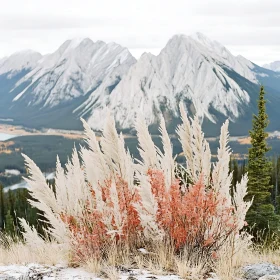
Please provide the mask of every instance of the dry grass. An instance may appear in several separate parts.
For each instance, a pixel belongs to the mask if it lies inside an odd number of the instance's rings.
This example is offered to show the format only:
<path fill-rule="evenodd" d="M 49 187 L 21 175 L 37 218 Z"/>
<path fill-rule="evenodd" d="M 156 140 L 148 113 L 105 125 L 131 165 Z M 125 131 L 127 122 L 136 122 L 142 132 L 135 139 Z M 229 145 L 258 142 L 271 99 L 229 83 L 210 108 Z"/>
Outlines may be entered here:
<path fill-rule="evenodd" d="M 133 264 L 134 260 L 134 255 L 129 250 L 127 246 L 122 248 L 113 243 L 104 247 L 102 255 L 103 255 L 103 258 L 97 257 L 89 257 L 87 261 L 81 265 L 89 272 L 93 273 L 98 276 L 105 276 L 109 279 L 119 279 L 118 276 L 119 275 L 118 268 L 122 268 L 127 269 L 134 268 Z"/>
<path fill-rule="evenodd" d="M 229 241 L 222 249 L 219 253 L 219 259 L 215 262 L 215 266 L 213 268 L 217 275 L 220 279 L 227 280 L 240 279 L 242 276 L 242 267 L 252 264 L 265 263 L 263 262 L 269 263 L 280 266 L 280 250 L 279 245 L 272 247 L 275 249 L 271 249 L 271 247 L 267 246 L 265 242 L 260 245 L 254 245 L 251 241 L 249 235 L 245 235 L 237 241 L 233 242 L 233 239 L 229 239 Z"/>
<path fill-rule="evenodd" d="M 239 278 L 242 276 L 241 267 L 246 265 L 246 261 L 251 259 L 248 256 L 252 254 L 252 249 L 253 249 L 250 235 L 244 234 L 237 240 L 233 233 L 223 246 L 219 252 L 218 257 L 219 257 L 215 263 L 213 269 L 220 279 L 227 280 L 231 280 Z"/>
<path fill-rule="evenodd" d="M 177 258 L 175 262 L 176 264 L 176 269 L 177 273 L 181 278 L 185 279 L 189 279 L 198 280 L 202 279 L 204 273 L 203 268 L 203 264 L 191 265 L 189 261 L 187 261 L 183 258 Z"/>
<path fill-rule="evenodd" d="M 101 275 L 102 269 L 103 269 L 102 264 L 100 260 L 101 259 L 99 259 L 92 257 L 91 259 L 90 257 L 84 265 L 84 268 L 89 272 L 93 273 L 98 276 Z"/>
<path fill-rule="evenodd" d="M 269 249 L 258 251 L 260 250 L 255 250 L 251 249 L 247 254 L 242 257 L 243 261 L 242 262 L 243 265 L 259 263 L 265 262 L 270 263 L 275 265 L 280 266 L 280 249 L 276 250 L 273 250 Z"/>
<path fill-rule="evenodd" d="M 29 246 L 25 244 L 19 240 L 15 240 L 8 236 L 0 235 L 0 265 L 18 264 L 22 264 L 35 263 L 51 265 L 62 264 L 67 264 L 68 257 L 66 252 L 61 246 L 56 243 L 52 242 L 46 242 L 43 246 L 37 247 L 39 246 Z"/>
<path fill-rule="evenodd" d="M 120 275 L 120 268 L 131 269 L 137 268 L 148 270 L 157 275 L 162 275 L 171 273 L 178 275 L 183 279 L 190 279 L 197 280 L 202 279 L 206 272 L 204 269 L 205 265 L 202 260 L 196 263 L 189 259 L 189 254 L 185 249 L 180 256 L 174 254 L 174 247 L 167 242 L 156 244 L 149 244 L 147 251 L 143 253 L 138 251 L 132 252 L 127 248 L 121 248 L 115 245 L 107 246 L 104 252 L 105 259 L 101 260 L 93 257 L 88 259 L 86 263 L 82 264 L 86 270 L 104 278 L 112 280 L 119 279 Z M 250 240 L 246 237 L 235 243 L 231 240 L 227 243 L 219 253 L 219 258 L 213 266 L 213 270 L 220 279 L 227 280 L 239 279 L 242 277 L 241 268 L 245 265 L 264 262 L 280 265 L 280 250 L 264 249 L 260 247 L 256 248 L 251 244 Z M 1 236 L 2 242 L 0 248 L 0 265 L 38 263 L 50 265 L 54 265 L 63 263 L 67 264 L 68 256 L 65 255 L 65 251 L 55 243 L 49 242 L 44 246 L 36 247 L 31 247 L 19 241 L 6 236 Z"/>
<path fill-rule="evenodd" d="M 157 244 L 149 244 L 144 252 L 137 250 L 133 252 L 129 251 L 128 248 L 120 248 L 114 245 L 108 247 L 104 253 L 107 256 L 102 260 L 99 258 L 90 258 L 83 266 L 87 271 L 93 273 L 98 276 L 104 276 L 109 279 L 119 279 L 119 269 L 134 269 L 147 270 L 157 275 L 176 274 L 185 279 L 202 279 L 204 272 L 203 267 L 204 267 L 203 263 L 195 265 L 185 259 L 186 254 L 183 253 L 181 256 L 177 256 L 174 252 L 174 248 L 169 241 Z"/>
<path fill-rule="evenodd" d="M 132 255 L 128 246 L 121 247 L 117 245 L 114 243 L 113 242 L 110 246 L 106 246 L 105 250 L 106 260 L 107 265 L 112 266 L 122 266 L 127 268 L 131 267 L 132 263 Z"/>
<path fill-rule="evenodd" d="M 91 272 L 99 276 L 104 276 L 110 279 L 117 279 L 119 273 L 118 269 L 122 268 L 127 269 L 132 269 L 137 268 L 143 270 L 147 270 L 157 275 L 164 275 L 172 273 L 178 275 L 183 279 L 192 279 L 196 280 L 203 279 L 207 271 L 205 269 L 207 266 L 202 259 L 197 258 L 197 255 L 190 257 L 186 248 L 179 257 L 174 252 L 174 247 L 168 242 L 162 242 L 164 243 L 152 244 L 147 245 L 147 249 L 143 252 L 138 251 L 132 252 L 127 248 L 121 248 L 115 245 L 108 246 L 103 254 L 107 257 L 102 260 L 94 258 L 89 259 L 84 265 L 87 271 Z M 212 269 L 220 279 L 227 280 L 240 279 L 242 276 L 242 267 L 246 265 L 255 263 L 268 262 L 276 265 L 280 265 L 280 250 L 262 250 L 253 246 L 248 236 L 245 236 L 237 242 L 233 236 L 228 243 L 224 245 L 219 253 L 219 258 L 213 265 Z"/>
<path fill-rule="evenodd" d="M 118 269 L 116 267 L 110 266 L 105 265 L 103 271 L 103 272 L 108 280 L 116 280 L 120 279 L 120 273 Z"/>
<path fill-rule="evenodd" d="M 174 251 L 174 247 L 168 242 L 161 242 L 157 244 L 156 244 L 149 249 L 148 250 L 149 253 L 144 255 L 146 259 L 146 263 L 148 264 L 147 268 L 153 272 L 157 273 L 161 272 L 161 274 L 165 272 L 174 270 L 175 257 Z"/>
<path fill-rule="evenodd" d="M 144 254 L 138 251 L 131 253 L 127 249 L 123 250 L 119 248 L 112 246 L 110 252 L 106 252 L 107 257 L 106 261 L 102 261 L 92 258 L 84 266 L 89 272 L 93 272 L 98 276 L 104 276 L 109 279 L 118 279 L 119 271 L 115 268 L 123 268 L 130 269 L 137 268 L 141 270 L 147 270 L 157 275 L 175 274 L 180 276 L 183 279 L 202 280 L 206 273 L 205 268 L 206 266 L 203 260 L 197 261 L 197 256 L 194 256 L 196 262 L 189 258 L 187 250 L 183 251 L 179 257 L 175 255 L 173 246 L 168 243 L 162 243 L 158 244 L 149 244 L 147 251 Z M 252 246 L 249 238 L 245 235 L 244 238 L 234 243 L 232 239 L 225 245 L 219 253 L 219 259 L 214 263 L 213 270 L 220 279 L 227 280 L 241 279 L 242 275 L 242 267 L 250 264 L 266 262 L 280 266 L 280 250 L 266 250 Z"/>

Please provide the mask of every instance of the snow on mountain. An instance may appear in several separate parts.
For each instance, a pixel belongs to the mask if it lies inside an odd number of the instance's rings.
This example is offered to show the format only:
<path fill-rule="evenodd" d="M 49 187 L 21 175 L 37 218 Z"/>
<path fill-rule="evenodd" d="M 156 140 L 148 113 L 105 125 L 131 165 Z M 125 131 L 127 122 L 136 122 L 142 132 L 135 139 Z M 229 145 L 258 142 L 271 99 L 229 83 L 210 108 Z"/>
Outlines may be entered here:
<path fill-rule="evenodd" d="M 226 118 L 236 123 L 239 131 L 238 120 L 242 119 L 248 123 L 244 127 L 246 132 L 252 114 L 257 106 L 255 98 L 261 83 L 269 86 L 270 97 L 267 104 L 274 119 L 279 119 L 280 93 L 280 74 L 260 67 L 241 56 L 234 56 L 222 45 L 218 41 L 213 41 L 199 32 L 190 36 L 176 35 L 171 38 L 158 56 L 148 53 L 144 53 L 137 62 L 127 49 L 115 43 L 95 42 L 87 38 L 66 41 L 53 53 L 43 56 L 33 51 L 21 52 L 0 60 L 0 118 L 12 118 L 15 124 L 21 124 L 33 127 L 47 127 L 67 129 L 81 129 L 80 117 L 86 118 L 94 130 L 102 130 L 107 107 L 111 110 L 120 129 L 130 129 L 134 127 L 135 117 L 141 113 L 146 119 L 148 124 L 156 124 L 161 113 L 172 126 L 179 116 L 178 104 L 183 101 L 190 115 L 197 114 L 201 120 L 206 120 L 210 130 L 214 128 L 209 124 L 220 123 Z M 8 76 L 11 80 L 6 80 L 5 72 Z M 11 79 L 18 71 L 20 74 Z"/>
<path fill-rule="evenodd" d="M 102 104 L 96 104 L 92 106 L 89 122 L 94 129 L 102 129 L 105 111 L 105 104 L 109 106 L 114 115 L 117 122 L 121 128 L 127 129 L 133 127 L 135 116 L 140 112 L 145 117 L 148 124 L 154 124 L 162 112 L 172 117 L 178 117 L 178 105 L 179 101 L 191 102 L 190 110 L 197 113 L 202 120 L 205 116 L 212 122 L 216 123 L 216 116 L 209 110 L 213 108 L 221 114 L 233 121 L 240 116 L 240 106 L 250 102 L 249 94 L 232 78 L 227 74 L 226 69 L 237 73 L 253 83 L 258 84 L 257 75 L 251 70 L 254 66 L 251 62 L 241 57 L 235 57 L 224 47 L 220 44 L 207 38 L 199 33 L 192 36 L 176 35 L 170 39 L 166 46 L 158 56 L 146 53 L 142 55 L 138 62 L 132 66 L 108 98 L 104 99 Z"/>
<path fill-rule="evenodd" d="M 103 91 L 108 90 L 116 85 L 120 81 L 121 77 L 135 60 L 126 48 L 114 43 L 107 44 L 101 41 L 94 42 L 87 38 L 83 39 L 69 40 L 62 44 L 56 52 L 43 56 L 35 68 L 20 80 L 15 86 L 12 91 L 27 83 L 29 84 L 13 98 L 13 102 L 26 99 L 29 106 L 34 105 L 39 105 L 42 107 L 53 107 L 72 100 L 78 97 L 83 96 L 90 92 L 98 91 L 101 87 Z"/>
<path fill-rule="evenodd" d="M 236 72 L 247 79 L 255 83 L 257 82 L 257 79 L 255 75 L 252 71 L 253 65 L 253 63 L 248 60 L 240 55 L 236 57 L 236 56 L 232 55 L 229 50 L 224 47 L 223 45 L 216 41 L 211 40 L 203 34 L 198 32 L 192 35 L 191 38 L 195 40 L 208 49 L 208 55 L 209 55 L 214 59 L 215 59 L 219 62 L 221 62 L 231 68 Z M 211 54 L 209 52 L 210 50 Z"/>
<path fill-rule="evenodd" d="M 24 51 L 18 52 L 11 55 L 11 56 L 0 59 L 0 75 L 8 73 L 8 78 L 10 78 L 17 73 L 23 70 L 30 70 L 34 68 L 39 60 L 40 60 L 42 56 L 40 53 L 30 50 L 26 50 Z"/>
<path fill-rule="evenodd" d="M 276 61 L 268 64 L 263 65 L 264 68 L 277 72 L 280 72 L 280 61 Z"/>

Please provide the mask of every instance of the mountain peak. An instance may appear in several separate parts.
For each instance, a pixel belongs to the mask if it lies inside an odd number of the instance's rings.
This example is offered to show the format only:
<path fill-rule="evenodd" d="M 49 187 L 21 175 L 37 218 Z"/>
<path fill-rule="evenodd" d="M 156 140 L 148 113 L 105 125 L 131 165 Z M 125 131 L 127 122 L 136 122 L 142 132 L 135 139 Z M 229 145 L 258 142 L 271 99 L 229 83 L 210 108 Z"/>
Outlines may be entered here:
<path fill-rule="evenodd" d="M 92 45 L 94 44 L 92 40 L 88 38 L 77 38 L 69 40 L 68 40 L 63 43 L 58 49 L 57 52 L 61 54 L 67 52 L 74 50 L 81 46 L 85 46 Z"/>
<path fill-rule="evenodd" d="M 208 44 L 214 42 L 204 34 L 200 32 L 195 32 L 197 33 L 192 34 L 190 37 L 200 42 L 203 42 Z"/>
<path fill-rule="evenodd" d="M 28 99 L 29 104 L 39 104 L 44 107 L 53 107 L 61 103 L 65 103 L 69 101 L 83 96 L 90 92 L 94 93 L 97 97 L 96 89 L 109 91 L 118 83 L 120 78 L 127 69 L 135 60 L 127 49 L 115 43 L 111 43 L 107 44 L 102 41 L 93 42 L 90 38 L 79 38 L 71 40 L 67 40 L 53 53 L 46 55 L 41 59 L 36 67 L 19 81 L 14 89 L 28 83 L 30 84 L 14 97 L 13 101 Z"/>
<path fill-rule="evenodd" d="M 34 68 L 39 60 L 42 58 L 42 55 L 38 52 L 28 49 L 26 50 L 20 51 L 13 54 L 0 60 L 0 74 L 10 73 L 9 77 L 11 78 L 14 75 L 18 72 L 22 71 L 23 70 L 30 70 Z"/>
<path fill-rule="evenodd" d="M 264 68 L 277 72 L 280 72 L 280 61 L 274 61 L 276 62 L 272 62 L 268 64 L 263 65 Z"/>
<path fill-rule="evenodd" d="M 205 52 L 209 51 L 210 52 L 214 55 L 223 56 L 228 56 L 229 51 L 222 45 L 218 42 L 210 39 L 205 35 L 202 33 L 198 32 L 188 36 L 183 34 L 179 34 L 175 35 L 168 41 L 167 46 L 171 45 L 173 47 L 179 46 L 181 45 L 185 47 L 181 50 L 185 50 L 191 47 L 200 51 Z"/>
<path fill-rule="evenodd" d="M 28 55 L 40 54 L 41 55 L 40 53 L 34 50 L 30 49 L 23 49 L 23 50 L 15 52 L 16 53 L 11 54 L 11 56 L 22 55 L 22 56 L 25 55 L 27 56 Z"/>

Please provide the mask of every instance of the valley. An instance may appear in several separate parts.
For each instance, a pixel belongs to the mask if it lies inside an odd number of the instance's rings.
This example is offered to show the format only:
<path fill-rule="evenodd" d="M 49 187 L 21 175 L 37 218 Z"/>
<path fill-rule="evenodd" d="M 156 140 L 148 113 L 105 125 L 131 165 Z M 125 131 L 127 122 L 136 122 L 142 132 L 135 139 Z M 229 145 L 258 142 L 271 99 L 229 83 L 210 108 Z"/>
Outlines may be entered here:
<path fill-rule="evenodd" d="M 57 155 L 64 166 L 72 152 L 74 145 L 79 151 L 81 146 L 87 146 L 83 140 L 83 136 L 82 132 L 76 131 L 77 132 L 69 131 L 53 130 L 44 132 L 35 130 L 31 131 L 23 127 L 0 125 L 0 133 L 9 133 L 17 136 L 5 141 L 0 141 L 0 181 L 5 187 L 14 185 L 20 183 L 21 177 L 26 175 L 22 153 L 27 155 L 34 160 L 34 161 L 43 172 L 49 173 L 54 172 L 56 163 Z M 233 152 L 233 157 L 240 161 L 246 160 L 250 141 L 248 137 L 244 136 L 242 137 L 230 137 L 229 145 Z M 124 136 L 126 146 L 134 158 L 139 158 L 138 143 L 137 137 L 129 134 Z M 173 156 L 177 156 L 176 158 L 177 162 L 184 164 L 185 160 L 180 143 L 175 135 L 170 135 L 173 147 Z M 267 154 L 271 157 L 276 156 L 280 154 L 280 139 L 276 134 L 272 134 L 268 139 L 268 145 L 273 149 Z M 216 161 L 217 149 L 219 145 L 218 138 L 214 137 L 207 137 L 213 157 L 212 160 Z M 20 176 L 6 175 L 4 171 L 8 169 L 20 170 Z M 162 150 L 162 144 L 159 136 L 153 134 L 153 142 Z"/>

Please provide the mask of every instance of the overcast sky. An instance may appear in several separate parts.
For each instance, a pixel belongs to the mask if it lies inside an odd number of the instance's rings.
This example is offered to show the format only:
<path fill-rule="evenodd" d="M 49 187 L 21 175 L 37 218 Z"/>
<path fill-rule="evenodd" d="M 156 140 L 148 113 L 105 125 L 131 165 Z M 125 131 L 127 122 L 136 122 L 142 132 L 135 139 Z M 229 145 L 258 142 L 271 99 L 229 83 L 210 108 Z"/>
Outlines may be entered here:
<path fill-rule="evenodd" d="M 4 56 L 23 49 L 34 49 L 44 54 L 55 51 L 65 40 L 78 37 L 88 37 L 95 41 L 102 40 L 109 42 L 114 41 L 129 48 L 133 55 L 138 58 L 145 50 L 157 54 L 163 48 L 170 37 L 179 33 L 188 35 L 198 31 L 223 44 L 234 54 L 240 54 L 254 62 L 261 64 L 272 61 L 280 60 L 280 0 L 87 0 L 0 0 L 0 57 Z"/>

